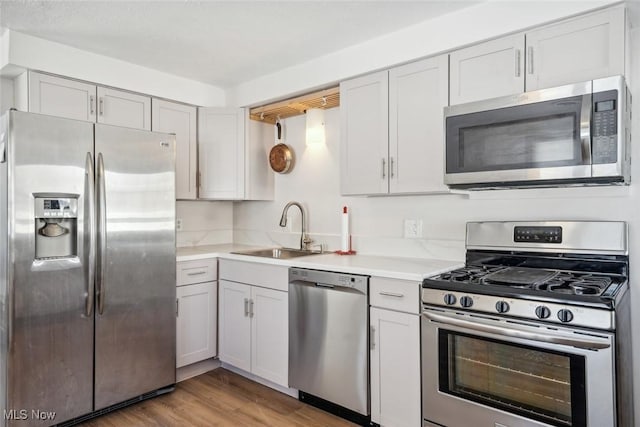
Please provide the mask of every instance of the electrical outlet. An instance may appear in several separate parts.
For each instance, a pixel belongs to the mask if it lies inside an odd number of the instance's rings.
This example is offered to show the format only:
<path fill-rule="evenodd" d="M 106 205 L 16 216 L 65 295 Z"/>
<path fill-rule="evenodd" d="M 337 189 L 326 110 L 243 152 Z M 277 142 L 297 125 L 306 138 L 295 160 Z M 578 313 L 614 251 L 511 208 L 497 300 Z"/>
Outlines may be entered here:
<path fill-rule="evenodd" d="M 404 219 L 404 238 L 422 238 L 422 220 L 418 219 Z"/>
<path fill-rule="evenodd" d="M 176 221 L 176 231 L 182 231 L 182 224 L 183 226 L 182 220 L 181 218 L 177 218 Z"/>

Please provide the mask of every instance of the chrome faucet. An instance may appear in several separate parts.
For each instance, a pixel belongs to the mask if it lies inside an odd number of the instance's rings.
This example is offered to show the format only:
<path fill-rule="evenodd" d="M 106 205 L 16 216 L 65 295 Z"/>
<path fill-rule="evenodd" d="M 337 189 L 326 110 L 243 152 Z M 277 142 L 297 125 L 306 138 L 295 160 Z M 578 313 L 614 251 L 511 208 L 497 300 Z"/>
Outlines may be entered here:
<path fill-rule="evenodd" d="M 300 210 L 302 218 L 302 226 L 300 244 L 300 250 L 310 250 L 309 247 L 313 240 L 308 237 L 307 233 L 306 218 L 305 211 L 303 207 L 299 202 L 292 201 L 287 203 L 283 210 L 279 225 L 282 227 L 286 227 L 287 223 L 287 212 L 291 206 L 297 206 Z"/>

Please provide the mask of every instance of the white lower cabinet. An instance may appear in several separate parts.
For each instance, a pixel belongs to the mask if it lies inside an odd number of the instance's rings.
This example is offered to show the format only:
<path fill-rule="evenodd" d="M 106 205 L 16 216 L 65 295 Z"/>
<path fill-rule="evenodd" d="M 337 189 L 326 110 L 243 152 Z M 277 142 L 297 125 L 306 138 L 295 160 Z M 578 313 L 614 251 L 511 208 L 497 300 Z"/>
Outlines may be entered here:
<path fill-rule="evenodd" d="M 271 289 L 252 287 L 251 308 L 251 350 L 252 370 L 254 374 L 278 384 L 288 387 L 288 293 Z"/>
<path fill-rule="evenodd" d="M 371 420 L 383 427 L 418 427 L 422 426 L 421 401 L 420 321 L 419 306 L 419 283 L 372 277 L 370 283 L 371 304 L 379 306 L 370 308 L 371 345 L 370 353 L 371 409 Z"/>
<path fill-rule="evenodd" d="M 207 282 L 177 287 L 176 291 L 177 297 L 177 344 L 176 367 L 178 368 L 216 356 L 217 286 L 217 282 Z"/>
<path fill-rule="evenodd" d="M 282 386 L 288 387 L 288 296 L 287 292 L 220 279 L 219 302 L 220 319 L 219 317 L 220 360 L 231 365 Z"/>
<path fill-rule="evenodd" d="M 176 367 L 179 368 L 212 358 L 217 355 L 217 262 L 216 258 L 203 259 L 177 262 L 176 277 L 177 277 L 176 300 Z"/>

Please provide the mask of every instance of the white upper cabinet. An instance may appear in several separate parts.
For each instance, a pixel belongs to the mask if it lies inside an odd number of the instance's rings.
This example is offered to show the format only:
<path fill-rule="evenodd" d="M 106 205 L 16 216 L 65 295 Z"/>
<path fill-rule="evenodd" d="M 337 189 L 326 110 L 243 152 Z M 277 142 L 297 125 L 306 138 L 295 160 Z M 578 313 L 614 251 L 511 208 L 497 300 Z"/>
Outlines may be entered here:
<path fill-rule="evenodd" d="M 200 181 L 199 198 L 206 199 L 228 199 L 235 200 L 244 198 L 244 173 L 245 151 L 244 143 L 245 119 L 245 110 L 240 108 L 198 108 L 199 148 L 199 163 Z"/>
<path fill-rule="evenodd" d="M 99 87 L 97 88 L 98 100 L 98 123 L 147 130 L 151 130 L 151 98 L 149 97 L 109 88 Z"/>
<path fill-rule="evenodd" d="M 96 86 L 85 83 L 34 72 L 28 72 L 19 77 L 27 88 L 23 88 L 20 81 L 16 87 L 17 97 L 24 97 L 28 92 L 28 105 L 19 105 L 18 109 L 37 113 L 84 121 L 95 122 L 96 118 Z"/>
<path fill-rule="evenodd" d="M 28 71 L 17 78 L 15 92 L 18 108 L 26 111 L 73 119 L 146 130 L 151 130 L 151 101 L 150 97 L 119 90 L 102 87 L 87 83 L 40 73 Z"/>
<path fill-rule="evenodd" d="M 343 195 L 370 195 L 448 192 L 443 182 L 443 108 L 448 105 L 448 59 L 446 54 L 341 83 L 341 182 Z"/>
<path fill-rule="evenodd" d="M 450 101 L 451 105 L 464 103 L 519 93 L 523 92 L 525 85 L 524 55 L 525 49 L 525 40 L 523 35 L 519 34 L 486 42 L 455 51 L 450 54 L 451 79 L 450 86 Z"/>
<path fill-rule="evenodd" d="M 273 200 L 275 192 L 275 181 L 274 177 L 275 173 L 271 170 L 268 159 L 269 153 L 274 144 L 274 134 L 273 125 L 252 120 L 246 120 L 245 147 L 245 189 L 244 200 Z"/>
<path fill-rule="evenodd" d="M 526 33 L 527 53 L 527 65 L 526 90 L 529 91 L 610 76 L 624 74 L 624 53 L 625 23 L 624 8 L 618 7 L 531 31 Z"/>
<path fill-rule="evenodd" d="M 343 195 L 386 194 L 389 188 L 388 181 L 388 71 L 383 71 L 340 83 L 341 143 L 341 191 Z"/>
<path fill-rule="evenodd" d="M 569 84 L 615 75 L 624 75 L 625 37 L 625 12 L 623 6 L 609 9 L 568 20 L 527 32 L 497 39 L 455 51 L 450 54 L 451 79 L 450 88 L 450 104 L 458 104 Z"/>
<path fill-rule="evenodd" d="M 443 132 L 443 108 L 448 105 L 448 62 L 446 54 L 389 70 L 389 179 L 390 193 L 396 194 L 405 193 L 445 192 L 449 191 L 443 181 L 444 147 Z"/>
<path fill-rule="evenodd" d="M 156 99 L 152 99 L 152 131 L 175 133 L 176 137 L 176 199 L 197 199 L 197 193 L 196 181 L 197 175 L 197 107 Z"/>

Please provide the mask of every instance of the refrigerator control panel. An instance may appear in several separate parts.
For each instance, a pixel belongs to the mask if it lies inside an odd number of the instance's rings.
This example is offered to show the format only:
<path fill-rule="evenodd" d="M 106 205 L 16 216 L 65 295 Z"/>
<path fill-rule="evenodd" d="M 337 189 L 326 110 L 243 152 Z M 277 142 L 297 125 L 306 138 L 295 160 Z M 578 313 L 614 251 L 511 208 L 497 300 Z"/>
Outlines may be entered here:
<path fill-rule="evenodd" d="M 35 218 L 77 218 L 77 198 L 59 198 L 37 197 L 35 199 Z"/>

